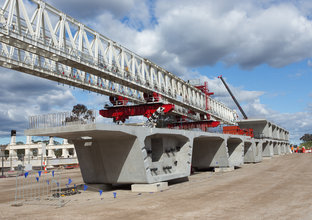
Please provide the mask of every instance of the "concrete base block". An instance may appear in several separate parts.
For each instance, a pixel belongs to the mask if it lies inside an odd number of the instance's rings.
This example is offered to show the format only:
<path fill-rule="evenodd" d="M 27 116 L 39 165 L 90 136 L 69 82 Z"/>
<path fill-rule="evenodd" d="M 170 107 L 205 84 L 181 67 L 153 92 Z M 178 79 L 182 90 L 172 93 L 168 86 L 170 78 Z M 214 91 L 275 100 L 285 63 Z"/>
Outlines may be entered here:
<path fill-rule="evenodd" d="M 146 184 L 132 184 L 131 187 L 131 191 L 134 192 L 158 192 L 162 190 L 166 190 L 169 189 L 168 184 L 168 182 L 158 182 L 160 183 Z"/>
<path fill-rule="evenodd" d="M 234 167 L 222 167 L 218 168 L 214 168 L 214 172 L 229 172 L 234 171 Z"/>
<path fill-rule="evenodd" d="M 261 158 L 264 160 L 268 160 L 272 158 L 273 157 L 265 156 Z"/>

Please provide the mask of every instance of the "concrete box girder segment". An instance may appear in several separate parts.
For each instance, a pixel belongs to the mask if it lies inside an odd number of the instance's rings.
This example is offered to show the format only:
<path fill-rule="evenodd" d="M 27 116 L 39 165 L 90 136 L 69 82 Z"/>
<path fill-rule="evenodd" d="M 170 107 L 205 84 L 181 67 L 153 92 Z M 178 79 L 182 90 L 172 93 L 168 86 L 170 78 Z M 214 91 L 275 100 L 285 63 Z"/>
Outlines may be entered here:
<path fill-rule="evenodd" d="M 252 128 L 254 131 L 255 138 L 260 138 L 267 137 L 267 138 L 272 136 L 271 127 L 271 123 L 268 123 L 268 121 L 264 119 L 254 119 L 250 120 L 251 119 L 247 120 L 238 121 L 239 127 L 243 129 L 244 128 Z"/>
<path fill-rule="evenodd" d="M 190 171 L 192 154 L 192 144 L 193 140 L 192 133 L 181 130 L 175 130 L 139 127 L 135 126 L 126 126 L 102 124 L 90 124 L 86 125 L 72 125 L 61 127 L 57 127 L 27 130 L 25 133 L 32 134 L 38 136 L 51 136 L 65 138 L 74 143 L 82 174 L 83 179 L 85 183 L 129 184 L 132 183 L 153 183 L 186 177 L 190 175 Z"/>
<path fill-rule="evenodd" d="M 238 121 L 240 128 L 252 128 L 254 131 L 255 138 L 264 138 L 280 140 L 288 141 L 288 131 L 271 122 L 266 120 L 267 119 L 247 119 L 249 120 L 244 120 Z"/>
<path fill-rule="evenodd" d="M 244 142 L 244 163 L 254 163 L 261 162 L 262 160 L 262 141 L 257 140 L 249 138 L 246 138 Z"/>
<path fill-rule="evenodd" d="M 257 154 L 256 152 L 255 162 L 261 162 L 263 158 L 261 157 L 263 157 L 262 154 L 263 141 L 261 140 L 255 140 L 256 148 Z"/>
<path fill-rule="evenodd" d="M 262 156 L 265 157 L 271 157 L 274 155 L 279 155 L 284 154 L 289 151 L 289 138 L 289 132 L 284 129 L 281 127 L 271 122 L 264 119 L 250 119 L 246 120 L 238 121 L 240 128 L 248 128 L 248 129 L 252 128 L 254 130 L 254 134 L 255 138 L 263 141 L 262 148 Z M 283 144 L 283 143 L 285 143 L 285 148 Z"/>
<path fill-rule="evenodd" d="M 281 147 L 279 142 L 273 142 L 273 151 L 274 155 L 281 155 Z"/>
<path fill-rule="evenodd" d="M 232 137 L 232 136 L 227 139 L 227 145 L 229 161 L 229 166 L 232 167 L 237 167 L 243 165 L 244 161 L 244 143 L 242 139 L 238 137 Z"/>
<path fill-rule="evenodd" d="M 141 183 L 153 183 L 186 177 L 190 175 L 191 165 L 199 168 L 222 167 L 231 167 L 243 165 L 243 139 L 236 135 L 229 135 L 195 131 L 168 129 L 149 128 L 136 126 L 131 126 L 100 124 L 73 124 L 60 127 L 33 129 L 28 130 L 24 133 L 36 136 L 51 136 L 65 138 L 74 143 L 83 178 L 86 183 L 101 183 L 118 184 Z"/>
<path fill-rule="evenodd" d="M 240 136 L 230 135 L 211 133 L 203 133 L 203 134 L 194 138 L 193 151 L 192 166 L 199 169 L 220 168 L 240 166 L 244 163 L 243 146 L 243 141 Z"/>
<path fill-rule="evenodd" d="M 199 169 L 207 169 L 213 167 L 227 167 L 229 166 L 229 162 L 226 144 L 226 139 L 223 135 L 218 136 L 214 136 L 202 135 L 201 136 L 194 138 L 193 149 L 193 151 L 192 166 Z"/>
<path fill-rule="evenodd" d="M 274 155 L 273 148 L 273 141 L 271 140 L 264 140 L 262 147 L 262 156 L 265 157 L 272 157 Z"/>

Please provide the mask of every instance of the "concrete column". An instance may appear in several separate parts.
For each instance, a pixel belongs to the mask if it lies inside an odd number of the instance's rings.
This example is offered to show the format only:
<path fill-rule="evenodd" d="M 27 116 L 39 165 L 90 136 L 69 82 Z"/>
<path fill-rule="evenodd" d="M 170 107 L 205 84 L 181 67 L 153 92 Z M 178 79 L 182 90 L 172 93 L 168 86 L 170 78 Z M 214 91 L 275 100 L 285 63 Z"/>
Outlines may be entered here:
<path fill-rule="evenodd" d="M 52 158 L 56 158 L 55 153 L 53 149 L 49 149 L 48 147 L 48 157 Z"/>
<path fill-rule="evenodd" d="M 9 149 L 9 157 L 14 158 L 14 159 L 17 158 L 17 151 L 14 149 Z"/>
<path fill-rule="evenodd" d="M 29 161 L 33 156 L 33 151 L 28 147 L 26 148 L 25 149 L 25 154 L 24 159 L 25 161 Z"/>
<path fill-rule="evenodd" d="M 69 152 L 67 148 L 63 148 L 62 151 L 62 157 L 64 158 L 68 158 L 69 154 Z"/>
<path fill-rule="evenodd" d="M 54 145 L 54 138 L 50 136 L 49 139 L 49 145 Z"/>
<path fill-rule="evenodd" d="M 42 157 L 40 156 L 42 155 L 44 157 L 46 157 L 46 153 L 45 146 L 43 143 L 38 149 L 38 156 Z"/>
<path fill-rule="evenodd" d="M 26 144 L 33 144 L 32 140 L 32 136 L 27 136 L 26 139 Z"/>

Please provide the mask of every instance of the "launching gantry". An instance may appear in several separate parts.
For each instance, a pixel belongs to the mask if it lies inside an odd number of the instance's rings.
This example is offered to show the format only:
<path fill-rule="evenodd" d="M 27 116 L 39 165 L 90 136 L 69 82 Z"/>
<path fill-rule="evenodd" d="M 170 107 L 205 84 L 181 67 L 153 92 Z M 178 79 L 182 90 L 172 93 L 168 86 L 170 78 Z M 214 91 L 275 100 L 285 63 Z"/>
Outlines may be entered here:
<path fill-rule="evenodd" d="M 112 40 L 97 32 L 41 0 L 6 0 L 0 11 L 0 66 L 55 81 L 61 83 L 113 97 L 118 100 L 127 100 L 136 105 L 145 105 L 148 101 L 148 106 L 152 105 L 145 97 L 161 97 L 158 103 L 165 105 L 174 105 L 170 112 L 179 119 L 187 118 L 192 120 L 186 123 L 194 123 L 205 120 L 216 121 L 227 124 L 235 124 L 237 115 L 235 111 L 227 107 L 222 103 L 211 98 L 205 91 L 186 82 L 173 74 L 147 59 L 143 58 Z M 153 107 L 151 111 L 146 114 L 150 116 L 159 108 Z M 26 8 L 25 3 L 30 4 Z"/>

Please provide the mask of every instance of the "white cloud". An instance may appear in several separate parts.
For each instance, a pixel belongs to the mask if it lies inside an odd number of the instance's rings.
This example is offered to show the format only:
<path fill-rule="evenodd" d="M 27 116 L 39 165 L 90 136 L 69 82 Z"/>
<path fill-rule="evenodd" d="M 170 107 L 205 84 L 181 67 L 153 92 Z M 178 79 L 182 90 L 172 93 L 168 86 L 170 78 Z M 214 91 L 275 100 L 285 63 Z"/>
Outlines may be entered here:
<path fill-rule="evenodd" d="M 240 3 L 229 1 L 199 1 L 195 4 L 189 1 L 166 1 L 160 0 L 157 9 L 159 20 L 159 25 L 155 32 L 158 32 L 163 40 L 162 50 L 166 50 L 170 53 L 176 54 L 184 64 L 189 66 L 212 65 L 219 61 L 222 61 L 229 65 L 238 64 L 245 68 L 251 68 L 264 63 L 277 67 L 283 66 L 306 58 L 312 56 L 311 47 L 306 45 L 311 45 L 312 29 L 311 21 L 301 15 L 299 9 L 289 4 L 279 4 L 264 8 L 260 7 L 251 1 Z"/>
<path fill-rule="evenodd" d="M 308 1 L 301 1 L 297 3 L 290 1 L 273 1 L 269 0 L 255 1 L 244 0 L 239 2 L 227 0 L 215 1 L 199 0 L 195 2 L 184 0 L 159 0 L 155 2 L 152 9 L 148 7 L 148 1 L 129 0 L 107 1 L 92 0 L 85 2 L 71 0 L 67 1 L 54 0 L 50 3 L 90 25 L 96 30 L 140 54 L 166 67 L 172 68 L 172 60 L 176 66 L 193 67 L 211 65 L 221 61 L 229 65 L 237 64 L 244 68 L 251 68 L 263 64 L 267 64 L 274 67 L 278 67 L 302 60 L 312 56 L 312 22 L 306 18 L 303 5 L 308 5 Z M 157 20 L 157 25 L 152 25 L 152 18 Z M 121 24 L 120 19 L 124 17 L 128 18 Z"/>
<path fill-rule="evenodd" d="M 64 111 L 67 107 L 69 111 L 71 107 L 76 101 L 75 97 L 72 95 L 70 90 L 62 86 L 57 86 L 57 83 L 42 79 L 22 73 L 0 68 L 0 76 L 1 80 L 0 93 L 1 94 L 0 99 L 0 135 L 9 135 L 10 130 L 14 129 L 18 130 L 19 134 L 22 134 L 24 129 L 26 129 L 28 124 L 28 118 L 30 115 L 43 114 L 58 111 Z"/>
<path fill-rule="evenodd" d="M 102 13 L 109 12 L 113 15 L 118 19 L 122 18 L 135 8 L 137 4 L 141 4 L 139 0 L 113 0 L 115 1 L 107 0 L 91 0 L 87 1 L 67 0 L 66 1 L 60 0 L 49 0 L 49 4 L 55 7 L 60 10 L 61 10 L 75 18 L 79 18 L 84 20 L 87 19 L 89 20 Z"/>
<path fill-rule="evenodd" d="M 213 65 L 218 62 L 222 62 L 228 65 L 238 65 L 244 68 L 251 68 L 263 64 L 267 64 L 274 67 L 283 66 L 312 57 L 312 22 L 307 17 L 311 13 L 312 5 L 311 1 L 305 0 L 296 1 L 286 0 L 264 0 L 256 1 L 244 0 L 240 1 L 222 0 L 217 1 L 207 0 L 188 1 L 184 0 L 159 0 L 153 3 L 153 8 L 148 8 L 149 1 L 129 0 L 97 0 L 83 1 L 69 0 L 65 1 L 57 0 L 52 0 L 48 3 L 73 17 L 89 25 L 94 29 L 127 47 L 142 56 L 148 58 L 185 79 L 199 78 L 207 79 L 195 71 L 190 71 L 191 67 Z M 23 110 L 27 109 L 26 115 L 44 112 L 65 106 L 73 106 L 75 99 L 67 88 L 60 89 L 53 84 L 43 80 L 34 80 L 30 77 L 21 77 L 24 81 L 16 82 L 16 75 L 1 74 L 1 81 L 6 83 L 0 86 L 3 95 L 0 99 L 1 107 L 0 118 L 19 121 L 22 125 L 23 117 Z M 250 91 L 229 85 L 248 115 L 258 117 L 266 117 L 272 119 L 275 115 L 278 122 L 288 129 L 295 129 L 287 117 L 295 119 L 302 117 L 311 117 L 310 112 L 295 113 L 290 115 L 276 113 L 260 102 L 263 91 Z M 211 91 L 215 92 L 215 97 L 223 101 L 231 107 L 236 108 L 233 102 L 218 78 L 208 79 Z M 303 124 L 297 124 L 301 129 L 308 128 L 308 121 Z M 96 103 L 101 103 L 101 96 Z M 309 59 L 307 65 L 312 65 Z M 152 18 L 158 22 L 151 22 Z"/>

